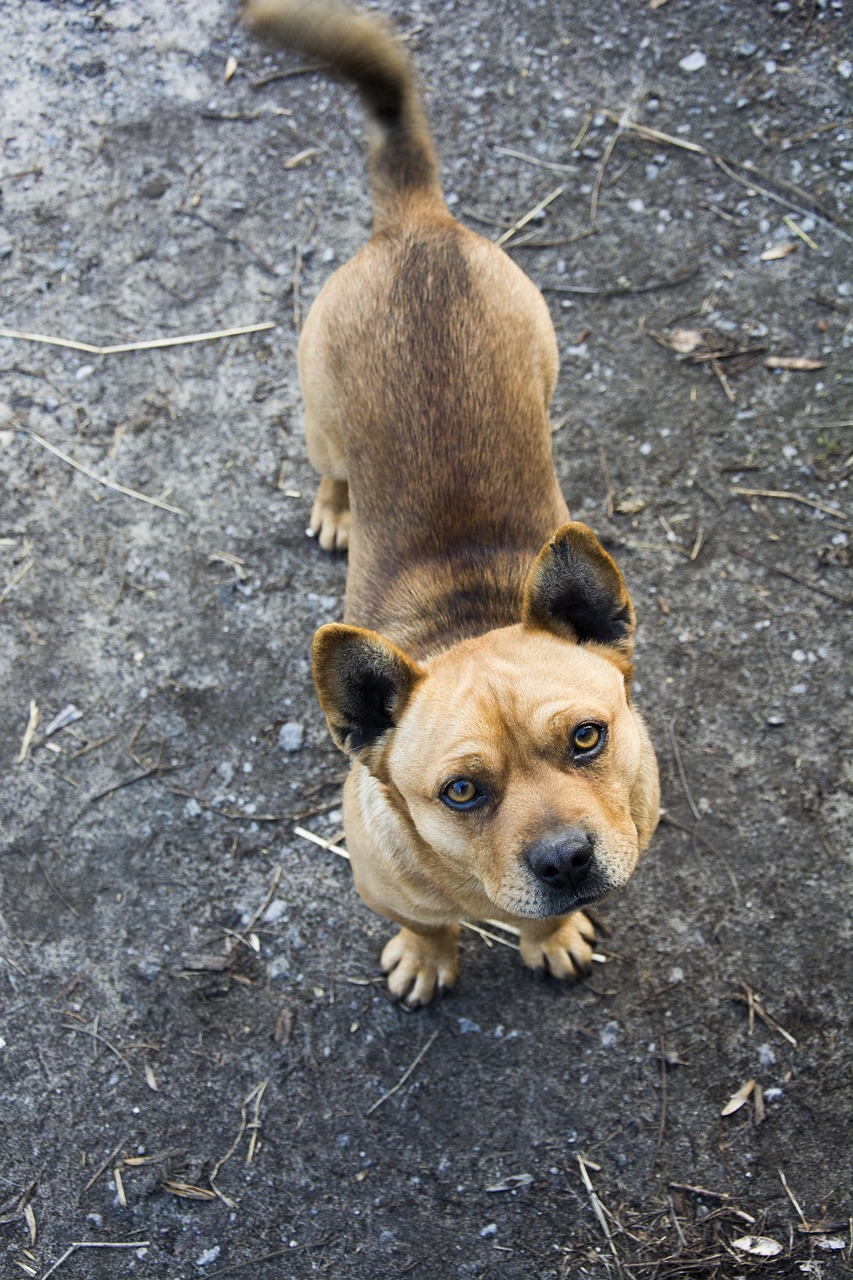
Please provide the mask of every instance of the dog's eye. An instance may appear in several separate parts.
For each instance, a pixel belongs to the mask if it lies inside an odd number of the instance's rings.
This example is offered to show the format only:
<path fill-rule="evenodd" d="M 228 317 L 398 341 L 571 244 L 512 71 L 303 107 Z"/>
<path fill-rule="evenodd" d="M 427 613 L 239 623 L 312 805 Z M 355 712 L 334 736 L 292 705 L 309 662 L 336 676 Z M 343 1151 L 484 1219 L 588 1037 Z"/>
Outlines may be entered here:
<path fill-rule="evenodd" d="M 456 778 L 445 785 L 440 794 L 442 801 L 452 809 L 467 810 L 476 806 L 485 795 L 474 782 L 466 778 Z"/>
<path fill-rule="evenodd" d="M 580 755 L 587 755 L 596 751 L 603 743 L 603 731 L 600 726 L 592 723 L 585 723 L 576 727 L 572 735 L 571 741 L 574 751 Z"/>

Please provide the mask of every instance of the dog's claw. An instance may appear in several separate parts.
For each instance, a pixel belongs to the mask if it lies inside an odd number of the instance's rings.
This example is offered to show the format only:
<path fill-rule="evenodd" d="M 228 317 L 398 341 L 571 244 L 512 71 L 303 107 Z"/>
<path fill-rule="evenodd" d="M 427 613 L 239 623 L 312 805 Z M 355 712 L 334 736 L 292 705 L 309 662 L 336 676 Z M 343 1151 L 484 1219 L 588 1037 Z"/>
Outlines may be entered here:
<path fill-rule="evenodd" d="M 441 993 L 453 985 L 457 975 L 457 950 L 456 931 L 451 927 L 425 935 L 404 928 L 387 943 L 383 951 L 381 961 L 383 970 L 387 975 L 388 988 L 392 995 L 410 1010 L 428 1004 L 437 993 Z"/>
<path fill-rule="evenodd" d="M 594 925 L 582 912 L 577 912 L 565 920 L 550 934 L 541 935 L 536 931 L 522 931 L 520 939 L 520 952 L 524 964 L 535 970 L 546 971 L 559 980 L 576 979 L 591 966 L 592 958 L 592 946 L 595 936 Z"/>
<path fill-rule="evenodd" d="M 351 517 L 348 502 L 348 487 L 345 481 L 337 481 L 325 476 L 321 480 L 317 495 L 311 513 L 308 531 L 309 536 L 316 537 L 323 551 L 343 551 L 348 549 Z"/>

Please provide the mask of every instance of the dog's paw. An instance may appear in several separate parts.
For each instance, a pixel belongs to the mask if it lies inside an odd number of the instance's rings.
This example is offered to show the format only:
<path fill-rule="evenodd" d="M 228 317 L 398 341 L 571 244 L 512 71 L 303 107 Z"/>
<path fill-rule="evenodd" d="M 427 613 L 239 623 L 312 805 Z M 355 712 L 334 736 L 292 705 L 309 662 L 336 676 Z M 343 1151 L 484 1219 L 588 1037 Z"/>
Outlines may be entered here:
<path fill-rule="evenodd" d="M 324 551 L 346 550 L 349 544 L 350 516 L 347 481 L 334 480 L 324 476 L 321 480 L 311 514 L 307 533 L 313 537 L 317 537 L 320 546 Z"/>
<path fill-rule="evenodd" d="M 455 982 L 458 970 L 457 947 L 457 930 L 453 925 L 427 935 L 419 934 L 405 927 L 385 945 L 381 959 L 382 969 L 387 975 L 388 987 L 394 997 L 412 1008 L 428 1004 L 436 993 L 449 989 Z"/>
<path fill-rule="evenodd" d="M 595 931 L 592 922 L 581 912 L 577 912 L 561 922 L 555 930 L 546 934 L 534 929 L 522 930 L 520 936 L 520 952 L 524 964 L 533 969 L 547 972 L 557 979 L 577 978 L 591 966 Z"/>

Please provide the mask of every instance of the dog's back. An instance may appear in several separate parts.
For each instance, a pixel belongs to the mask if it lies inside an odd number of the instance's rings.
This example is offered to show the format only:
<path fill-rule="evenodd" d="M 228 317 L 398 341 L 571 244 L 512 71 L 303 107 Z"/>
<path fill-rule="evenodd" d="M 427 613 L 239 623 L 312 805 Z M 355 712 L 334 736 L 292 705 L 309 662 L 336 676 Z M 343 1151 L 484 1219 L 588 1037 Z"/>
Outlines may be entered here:
<path fill-rule="evenodd" d="M 252 0 L 248 19 L 274 41 L 323 59 L 335 74 L 357 84 L 369 122 L 368 166 L 374 209 L 374 234 L 365 246 L 327 281 L 311 308 L 300 341 L 299 357 L 309 455 L 321 474 L 349 484 L 351 519 L 346 620 L 380 628 L 419 652 L 517 619 L 530 556 L 568 515 L 553 472 L 548 408 L 557 375 L 557 347 L 546 305 L 535 286 L 501 249 L 464 228 L 448 212 L 439 182 L 436 157 L 410 60 L 381 19 L 326 3 L 304 5 L 297 0 Z M 430 610 L 418 609 L 420 575 L 428 582 Z"/>

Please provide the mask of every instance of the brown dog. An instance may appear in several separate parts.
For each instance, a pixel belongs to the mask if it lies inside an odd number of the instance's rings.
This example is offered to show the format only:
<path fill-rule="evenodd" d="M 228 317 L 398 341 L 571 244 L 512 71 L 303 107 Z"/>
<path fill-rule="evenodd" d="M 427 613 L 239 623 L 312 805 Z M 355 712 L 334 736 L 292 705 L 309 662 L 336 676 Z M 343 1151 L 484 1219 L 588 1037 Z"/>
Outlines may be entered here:
<path fill-rule="evenodd" d="M 587 527 L 571 521 L 552 466 L 549 406 L 559 366 L 554 331 L 542 295 L 507 255 L 451 218 L 442 196 L 435 153 L 409 61 L 381 19 L 314 0 L 250 0 L 248 20 L 277 43 L 323 59 L 332 71 L 358 85 L 370 124 L 369 166 L 375 221 L 370 241 L 328 280 L 312 306 L 299 345 L 308 455 L 322 476 L 310 523 L 324 549 L 350 547 L 345 624 L 323 626 L 314 640 L 314 676 L 333 739 L 355 762 L 344 789 L 346 836 L 357 888 L 368 906 L 402 926 L 381 955 L 391 991 L 413 1007 L 456 980 L 458 920 L 494 918 L 518 927 L 524 964 L 560 977 L 573 977 L 589 965 L 594 928 L 580 909 L 628 880 L 659 819 L 657 766 L 646 728 L 629 700 L 634 611 L 618 569 Z"/>

